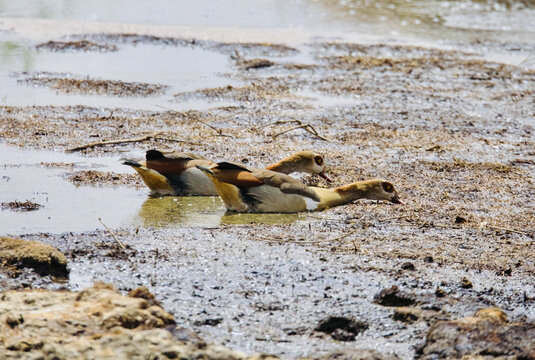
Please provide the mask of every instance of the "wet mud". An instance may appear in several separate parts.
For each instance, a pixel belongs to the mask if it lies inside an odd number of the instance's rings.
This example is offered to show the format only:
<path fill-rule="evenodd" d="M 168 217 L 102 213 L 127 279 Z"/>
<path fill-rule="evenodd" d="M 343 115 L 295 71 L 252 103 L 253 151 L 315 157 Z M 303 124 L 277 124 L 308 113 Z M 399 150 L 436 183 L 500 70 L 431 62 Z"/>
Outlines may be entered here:
<path fill-rule="evenodd" d="M 79 170 L 72 173 L 67 173 L 66 178 L 76 186 L 122 186 L 129 185 L 137 188 L 141 188 L 145 186 L 140 177 L 133 174 L 122 174 L 93 170 Z"/>
<path fill-rule="evenodd" d="M 105 231 L 26 233 L 23 237 L 55 246 L 67 256 L 70 272 L 68 283 L 60 285 L 49 277 L 38 277 L 29 269 L 14 279 L 0 273 L 0 280 L 6 288 L 35 287 L 81 289 L 99 281 L 111 282 L 123 293 L 145 285 L 180 324 L 206 340 L 248 353 L 265 352 L 286 358 L 315 357 L 360 349 L 377 358 L 376 350 L 386 358 L 434 358 L 461 338 L 472 338 L 490 328 L 472 324 L 461 332 L 447 322 L 464 318 L 483 308 L 500 307 L 512 322 L 525 325 L 499 325 L 503 338 L 532 331 L 535 309 L 532 275 L 535 270 L 534 135 L 533 69 L 487 60 L 479 47 L 465 44 L 458 50 L 403 45 L 314 42 L 293 47 L 273 44 L 233 44 L 127 34 L 111 35 L 101 34 L 80 38 L 109 46 L 144 43 L 173 47 L 196 47 L 226 55 L 232 71 L 220 77 L 228 84 L 174 92 L 173 102 L 156 111 L 80 106 L 0 106 L 0 127 L 5 145 L 64 151 L 96 142 L 101 144 L 80 149 L 81 155 L 136 157 L 151 148 L 192 152 L 214 160 L 233 160 L 253 166 L 265 166 L 296 150 L 310 149 L 324 154 L 335 186 L 377 176 L 392 181 L 406 203 L 405 207 L 373 201 L 361 201 L 315 214 L 261 216 L 228 214 L 218 201 L 149 198 L 135 209 L 137 221 Z M 119 193 L 140 185 L 129 176 L 73 169 L 68 178 L 82 188 L 95 184 L 115 187 Z M 207 99 L 214 104 L 206 110 L 168 110 L 190 99 Z M 434 334 L 444 328 L 452 335 L 438 345 Z M 326 187 L 322 180 L 301 175 L 306 183 Z M 504 44 L 487 42 L 484 49 L 502 50 Z M 502 355 L 523 355 L 496 344 Z M 471 350 L 458 356 L 482 354 L 476 345 Z M 231 104 L 217 105 L 222 98 Z M 113 236 L 126 246 L 123 250 Z"/>
<path fill-rule="evenodd" d="M 51 41 L 53 40 L 47 42 L 36 45 L 35 48 L 39 50 L 60 51 L 117 51 L 117 47 L 114 45 L 100 44 L 86 40 L 74 41 Z"/>
<path fill-rule="evenodd" d="M 0 204 L 2 209 L 4 210 L 19 211 L 23 212 L 26 211 L 34 211 L 39 209 L 42 205 L 31 201 L 29 200 L 23 201 L 19 201 L 15 200 L 15 201 L 8 202 L 4 202 Z"/>
<path fill-rule="evenodd" d="M 68 94 L 72 93 L 79 94 L 93 94 L 117 96 L 152 96 L 164 93 L 168 88 L 168 86 L 158 84 L 154 84 L 131 82 L 126 82 L 114 80 L 84 79 L 79 79 L 65 74 L 43 73 L 33 73 L 31 74 L 23 74 L 26 78 L 18 80 L 19 83 L 36 86 L 45 86 L 51 89 L 59 92 Z"/>

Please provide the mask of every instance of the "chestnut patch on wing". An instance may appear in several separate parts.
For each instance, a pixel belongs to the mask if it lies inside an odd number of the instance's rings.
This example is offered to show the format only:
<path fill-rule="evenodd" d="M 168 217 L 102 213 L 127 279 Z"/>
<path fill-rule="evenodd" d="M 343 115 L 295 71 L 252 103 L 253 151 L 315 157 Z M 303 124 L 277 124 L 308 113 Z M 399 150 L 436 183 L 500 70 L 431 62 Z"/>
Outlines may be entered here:
<path fill-rule="evenodd" d="M 251 173 L 247 171 L 239 170 L 214 170 L 214 173 L 219 180 L 232 184 L 239 187 L 254 187 L 259 186 L 265 184 Z"/>
<path fill-rule="evenodd" d="M 165 159 L 161 160 L 150 160 L 146 161 L 147 167 L 156 171 L 165 176 L 174 175 L 178 175 L 186 169 L 186 164 L 187 160 L 179 159 Z"/>

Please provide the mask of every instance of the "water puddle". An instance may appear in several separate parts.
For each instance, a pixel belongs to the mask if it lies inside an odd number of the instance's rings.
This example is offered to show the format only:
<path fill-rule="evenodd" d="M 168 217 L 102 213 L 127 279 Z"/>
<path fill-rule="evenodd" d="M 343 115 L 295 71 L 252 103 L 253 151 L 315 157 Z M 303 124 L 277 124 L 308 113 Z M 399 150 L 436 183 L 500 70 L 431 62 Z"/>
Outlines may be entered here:
<path fill-rule="evenodd" d="M 40 206 L 34 211 L 18 211 L 11 209 L 0 209 L 0 235 L 17 235 L 46 232 L 51 233 L 78 232 L 91 231 L 104 228 L 99 219 L 112 228 L 125 227 L 178 228 L 186 226 L 201 227 L 218 226 L 222 224 L 235 225 L 256 223 L 273 224 L 286 224 L 307 218 L 307 214 L 240 214 L 228 213 L 219 197 L 149 197 L 149 189 L 137 189 L 126 187 L 75 185 L 66 179 L 66 175 L 81 169 L 87 169 L 119 173 L 132 173 L 131 169 L 122 165 L 119 156 L 95 158 L 49 151 L 32 151 L 0 145 L 0 203 L 19 202 L 29 201 Z"/>
<path fill-rule="evenodd" d="M 3 85 L 0 89 L 0 104 L 13 106 L 42 105 L 52 106 L 79 105 L 114 108 L 119 107 L 137 109 L 162 110 L 156 105 L 166 105 L 172 100 L 175 93 L 195 90 L 203 88 L 233 84 L 224 74 L 231 72 L 230 64 L 226 55 L 198 48 L 148 44 L 126 45 L 118 45 L 118 51 L 110 52 L 60 51 L 36 50 L 34 43 L 21 39 L 12 39 L 0 43 L 0 81 Z M 169 87 L 163 94 L 145 97 L 141 96 L 121 97 L 104 94 L 80 94 L 75 91 L 70 93 L 61 92 L 45 87 L 24 83 L 25 78 L 34 74 L 65 78 L 109 80 L 164 85 Z M 200 99 L 179 103 L 173 102 L 173 108 L 177 110 L 197 109 L 201 110 L 215 106 L 214 103 Z M 225 103 L 220 106 L 230 105 Z"/>
<path fill-rule="evenodd" d="M 306 214 L 239 214 L 227 212 L 222 201 L 219 197 L 204 196 L 194 197 L 167 197 L 148 198 L 144 201 L 132 223 L 135 227 L 168 228 L 174 228 L 186 226 L 203 226 L 208 227 L 217 226 L 221 224 L 232 225 L 240 225 L 257 223 L 268 224 L 288 224 L 298 220 L 306 219 Z"/>
<path fill-rule="evenodd" d="M 41 205 L 39 209 L 32 211 L 22 211 L 0 210 L 0 233 L 14 235 L 41 232 L 60 233 L 72 231 L 85 231 L 103 228 L 97 219 L 101 217 L 108 226 L 116 227 L 127 224 L 145 198 L 144 192 L 124 187 L 119 191 L 111 187 L 76 186 L 64 178 L 66 174 L 75 170 L 90 168 L 105 171 L 124 172 L 117 159 L 109 158 L 91 158 L 48 151 L 29 151 L 0 145 L 0 202 L 27 201 Z"/>

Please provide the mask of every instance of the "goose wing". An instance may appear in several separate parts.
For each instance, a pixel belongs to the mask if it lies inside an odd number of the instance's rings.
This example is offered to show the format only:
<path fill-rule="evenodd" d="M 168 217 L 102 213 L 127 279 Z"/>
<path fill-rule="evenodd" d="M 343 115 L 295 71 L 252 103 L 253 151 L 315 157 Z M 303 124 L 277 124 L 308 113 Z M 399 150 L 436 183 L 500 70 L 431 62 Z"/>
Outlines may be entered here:
<path fill-rule="evenodd" d="M 199 155 L 189 153 L 181 152 L 174 152 L 164 153 L 158 150 L 151 149 L 146 152 L 146 161 L 155 160 L 207 160 L 207 159 Z"/>
<path fill-rule="evenodd" d="M 310 198 L 315 201 L 321 201 L 315 191 L 296 179 L 288 175 L 264 169 L 254 169 L 251 174 L 253 175 L 267 185 L 279 188 L 281 192 L 288 194 L 296 194 L 304 196 Z"/>
<path fill-rule="evenodd" d="M 244 188 L 266 185 L 279 188 L 281 192 L 288 194 L 296 194 L 308 197 L 316 201 L 320 201 L 318 195 L 309 187 L 297 180 L 287 175 L 265 169 L 250 168 L 240 164 L 229 162 L 221 162 L 215 167 L 211 169 L 216 177 L 220 180 L 234 185 L 240 187 Z"/>
<path fill-rule="evenodd" d="M 185 170 L 196 166 L 197 165 L 202 165 L 206 166 L 213 165 L 214 163 L 202 157 L 193 154 L 177 152 L 165 154 L 157 150 L 148 150 L 146 153 L 146 166 L 166 176 L 178 176 Z"/>

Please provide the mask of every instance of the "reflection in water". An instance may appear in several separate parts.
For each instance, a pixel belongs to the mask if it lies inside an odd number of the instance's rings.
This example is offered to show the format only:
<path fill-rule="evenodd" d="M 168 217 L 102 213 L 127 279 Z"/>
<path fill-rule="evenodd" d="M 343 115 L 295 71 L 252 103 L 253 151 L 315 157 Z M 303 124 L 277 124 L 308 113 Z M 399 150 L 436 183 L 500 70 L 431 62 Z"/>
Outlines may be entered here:
<path fill-rule="evenodd" d="M 164 228 L 170 228 L 184 226 L 217 226 L 221 224 L 237 225 L 254 223 L 259 224 L 288 224 L 306 218 L 306 214 L 240 214 L 227 212 L 222 201 L 219 197 L 203 196 L 177 197 L 165 196 L 167 197 L 150 197 L 146 199 L 141 208 L 138 215 L 134 221 L 135 225 L 147 227 Z"/>
<path fill-rule="evenodd" d="M 138 217 L 140 221 L 140 225 L 147 227 L 164 228 L 187 225 L 202 226 L 218 226 L 221 218 L 225 212 L 224 206 L 219 197 L 206 196 L 178 197 L 164 196 L 166 197 L 150 197 L 145 200 L 139 211 Z"/>
<path fill-rule="evenodd" d="M 0 63 L 6 67 L 12 68 L 16 68 L 21 71 L 28 71 L 32 69 L 34 65 L 34 61 L 33 57 L 32 52 L 28 47 L 22 44 L 11 41 L 7 41 L 3 42 L 0 42 Z"/>
<path fill-rule="evenodd" d="M 222 224 L 236 225 L 251 224 L 289 224 L 294 222 L 298 220 L 302 220 L 306 219 L 306 213 L 266 213 L 262 214 L 248 213 L 237 213 L 227 212 L 221 219 Z"/>

